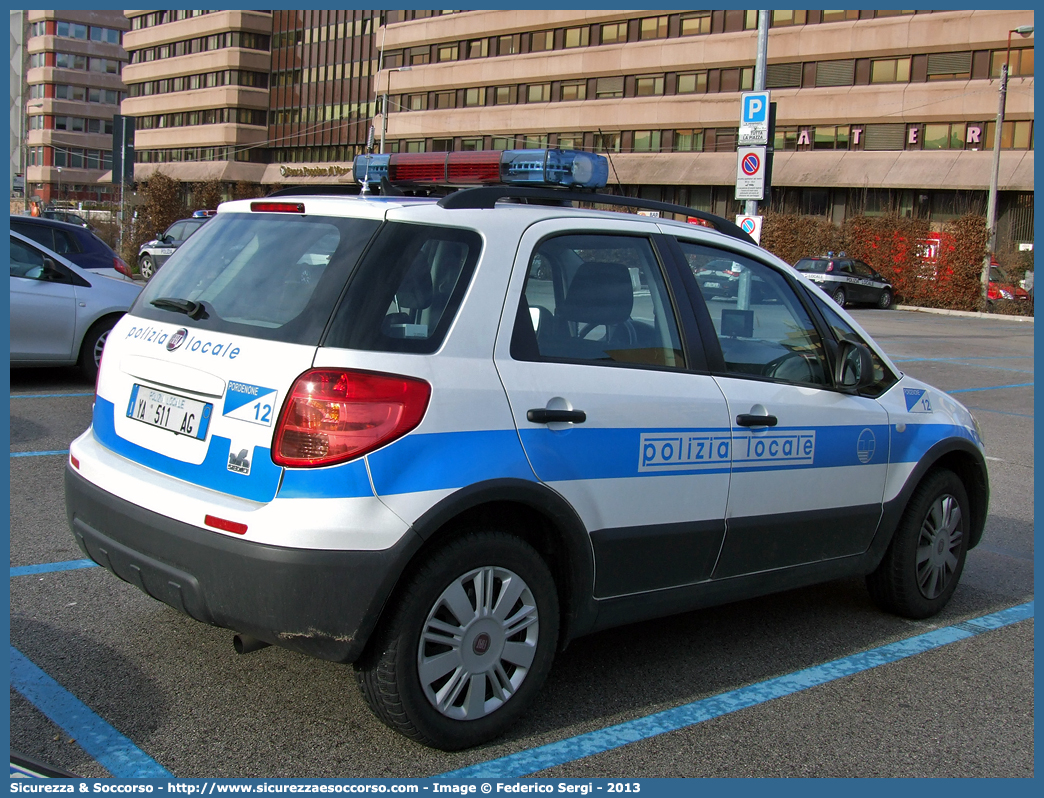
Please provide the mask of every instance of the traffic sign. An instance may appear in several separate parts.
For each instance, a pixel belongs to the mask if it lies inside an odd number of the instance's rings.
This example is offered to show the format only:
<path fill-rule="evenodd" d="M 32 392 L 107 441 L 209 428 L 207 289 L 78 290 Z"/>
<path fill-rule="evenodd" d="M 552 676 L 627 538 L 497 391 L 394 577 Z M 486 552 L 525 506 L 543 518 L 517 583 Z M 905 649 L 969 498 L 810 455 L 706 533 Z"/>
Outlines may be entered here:
<path fill-rule="evenodd" d="M 760 245 L 760 237 L 762 229 L 763 217 L 759 215 L 750 216 L 748 215 L 738 215 L 736 218 L 736 224 L 745 232 L 749 235 Z"/>
<path fill-rule="evenodd" d="M 759 146 L 757 147 L 741 147 L 737 149 L 738 159 L 735 200 L 760 200 L 764 199 L 766 147 Z"/>
<path fill-rule="evenodd" d="M 766 91 L 759 92 L 746 92 L 741 94 L 741 113 L 738 145 L 743 146 L 768 146 L 770 92 Z"/>

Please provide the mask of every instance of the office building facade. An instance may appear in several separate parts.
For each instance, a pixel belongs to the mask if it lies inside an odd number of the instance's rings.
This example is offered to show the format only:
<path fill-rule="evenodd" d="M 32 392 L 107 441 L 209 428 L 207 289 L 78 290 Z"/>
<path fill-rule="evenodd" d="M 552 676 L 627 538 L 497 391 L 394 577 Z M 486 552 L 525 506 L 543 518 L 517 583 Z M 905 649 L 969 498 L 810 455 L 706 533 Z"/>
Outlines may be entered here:
<path fill-rule="evenodd" d="M 23 96 L 18 109 L 23 119 L 24 143 L 21 154 L 26 165 L 27 195 L 48 202 L 108 201 L 115 197 L 111 184 L 98 181 L 111 167 L 113 116 L 119 113 L 124 90 L 121 73 L 128 56 L 121 43 L 128 22 L 120 11 L 53 10 L 24 12 Z"/>

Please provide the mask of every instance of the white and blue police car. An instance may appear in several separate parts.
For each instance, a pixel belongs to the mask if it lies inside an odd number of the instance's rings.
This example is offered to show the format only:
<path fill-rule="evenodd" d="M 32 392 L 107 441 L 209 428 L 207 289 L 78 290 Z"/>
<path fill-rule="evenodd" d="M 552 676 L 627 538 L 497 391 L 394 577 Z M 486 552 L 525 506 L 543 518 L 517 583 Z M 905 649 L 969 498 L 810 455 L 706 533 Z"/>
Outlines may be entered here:
<path fill-rule="evenodd" d="M 343 197 L 285 190 L 263 199 L 228 202 L 153 279 L 107 340 L 90 428 L 72 444 L 66 474 L 67 513 L 72 532 L 85 555 L 151 596 L 200 621 L 233 630 L 241 652 L 271 644 L 354 667 L 365 699 L 384 723 L 414 739 L 446 750 L 472 746 L 500 734 L 533 702 L 557 652 L 572 639 L 601 629 L 828 580 L 862 574 L 879 606 L 909 618 L 926 618 L 946 605 L 984 528 L 989 495 L 983 443 L 972 416 L 957 400 L 902 374 L 860 327 L 821 291 L 726 220 L 677 206 L 596 194 L 608 174 L 604 157 L 553 150 L 362 156 L 354 166 L 369 192 Z M 694 275 L 722 259 L 738 265 L 736 291 L 707 302 Z M 648 207 L 661 218 L 602 210 L 594 206 Z M 701 217 L 718 230 L 666 217 Z M 421 196 L 423 184 L 457 187 Z"/>

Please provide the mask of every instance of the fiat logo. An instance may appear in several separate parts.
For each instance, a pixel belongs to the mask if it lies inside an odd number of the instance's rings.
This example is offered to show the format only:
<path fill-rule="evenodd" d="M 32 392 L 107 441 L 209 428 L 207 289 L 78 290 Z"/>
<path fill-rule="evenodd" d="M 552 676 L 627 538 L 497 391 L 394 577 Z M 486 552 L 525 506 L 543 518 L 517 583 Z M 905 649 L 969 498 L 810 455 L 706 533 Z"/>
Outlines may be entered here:
<path fill-rule="evenodd" d="M 182 343 L 186 340 L 188 333 L 187 329 L 181 328 L 174 333 L 166 343 L 166 349 L 169 351 L 173 351 L 180 347 Z"/>
<path fill-rule="evenodd" d="M 476 637 L 473 646 L 473 650 L 476 655 L 480 655 L 484 654 L 489 650 L 491 642 L 490 636 L 486 633 L 482 633 Z"/>

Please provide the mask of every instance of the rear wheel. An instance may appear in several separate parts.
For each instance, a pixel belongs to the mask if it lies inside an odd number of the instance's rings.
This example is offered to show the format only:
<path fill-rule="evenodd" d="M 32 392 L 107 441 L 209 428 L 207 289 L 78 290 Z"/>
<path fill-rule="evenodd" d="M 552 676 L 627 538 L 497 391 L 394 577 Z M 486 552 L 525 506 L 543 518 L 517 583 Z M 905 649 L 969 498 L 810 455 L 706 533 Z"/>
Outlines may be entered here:
<path fill-rule="evenodd" d="M 878 309 L 887 309 L 891 307 L 893 300 L 892 292 L 886 289 L 881 292 L 877 303 Z"/>
<path fill-rule="evenodd" d="M 867 586 L 873 600 L 883 609 L 905 617 L 917 619 L 929 617 L 940 611 L 950 599 L 959 581 L 966 557 L 970 515 L 970 506 L 963 483 L 952 471 L 944 469 L 930 473 L 916 489 L 906 509 L 884 558 L 876 570 L 867 577 Z"/>
<path fill-rule="evenodd" d="M 357 679 L 368 705 L 385 724 L 416 741 L 445 750 L 456 750 L 485 742 L 501 734 L 529 707 L 550 669 L 558 638 L 559 610 L 555 584 L 545 562 L 528 543 L 502 532 L 472 532 L 438 549 L 409 580 L 362 660 L 355 665 Z"/>
<path fill-rule="evenodd" d="M 832 293 L 832 298 L 835 303 L 842 307 L 844 307 L 846 303 L 846 293 L 844 288 L 839 287 Z"/>
<path fill-rule="evenodd" d="M 142 277 L 146 282 L 151 279 L 155 272 L 155 266 L 152 256 L 146 255 L 139 259 L 139 270 Z"/>

